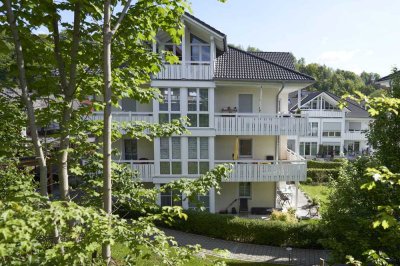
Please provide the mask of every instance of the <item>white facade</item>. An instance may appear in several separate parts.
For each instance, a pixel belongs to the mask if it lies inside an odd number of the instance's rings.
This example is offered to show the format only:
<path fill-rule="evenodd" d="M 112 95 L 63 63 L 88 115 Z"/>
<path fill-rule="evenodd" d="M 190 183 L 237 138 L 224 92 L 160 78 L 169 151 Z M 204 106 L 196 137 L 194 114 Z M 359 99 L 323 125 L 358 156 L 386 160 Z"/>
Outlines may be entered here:
<path fill-rule="evenodd" d="M 287 135 L 307 135 L 308 118 L 304 115 L 294 115 L 289 113 L 286 104 L 289 93 L 306 87 L 309 83 L 290 81 L 247 81 L 243 80 L 217 81 L 213 79 L 214 61 L 220 51 L 226 49 L 224 37 L 190 18 L 185 16 L 185 32 L 181 46 L 171 45 L 166 34 L 161 33 L 157 36 L 159 43 L 153 46 L 153 50 L 168 49 L 176 53 L 181 60 L 181 64 L 173 65 L 166 64 L 164 69 L 152 79 L 151 86 L 159 88 L 164 98 L 163 104 L 155 101 L 147 105 L 139 104 L 131 100 L 121 101 L 121 110 L 113 111 L 113 121 L 144 121 L 162 123 L 184 116 L 189 117 L 191 134 L 166 138 L 158 138 L 152 141 L 122 139 L 113 144 L 122 154 L 114 160 L 128 164 L 138 171 L 142 180 L 157 187 L 173 180 L 184 177 L 196 178 L 218 164 L 231 163 L 234 171 L 222 185 L 222 193 L 218 196 L 212 188 L 208 195 L 199 196 L 199 200 L 203 201 L 210 212 L 231 211 L 232 207 L 240 209 L 239 202 L 244 198 L 248 200 L 248 212 L 253 208 L 268 208 L 277 207 L 276 190 L 278 182 L 292 181 L 296 182 L 306 180 L 306 162 L 287 149 Z M 173 203 L 170 192 L 159 196 L 160 205 L 170 205 L 177 204 L 187 208 L 194 206 L 186 200 Z M 95 112 L 94 117 L 99 120 L 103 114 Z"/>
<path fill-rule="evenodd" d="M 319 157 L 326 158 L 331 158 L 332 156 L 345 156 L 349 158 L 353 158 L 359 155 L 370 152 L 370 148 L 367 141 L 366 133 L 368 130 L 371 118 L 363 116 L 357 117 L 351 114 L 351 108 L 338 109 L 338 102 L 329 95 L 325 93 L 321 93 L 314 98 L 302 103 L 300 108 L 302 114 L 308 115 L 308 132 L 306 136 L 289 136 L 289 148 L 304 157 L 308 159 Z M 323 101 L 328 104 L 322 104 Z"/>

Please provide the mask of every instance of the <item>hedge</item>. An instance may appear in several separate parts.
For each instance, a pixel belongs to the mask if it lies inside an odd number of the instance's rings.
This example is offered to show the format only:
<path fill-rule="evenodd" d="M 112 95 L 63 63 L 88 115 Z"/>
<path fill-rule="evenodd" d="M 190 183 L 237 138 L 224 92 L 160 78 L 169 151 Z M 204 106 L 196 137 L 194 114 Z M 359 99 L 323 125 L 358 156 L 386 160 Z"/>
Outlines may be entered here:
<path fill-rule="evenodd" d="M 321 241 L 324 237 L 324 231 L 321 224 L 317 221 L 303 221 L 296 223 L 290 223 L 278 221 L 269 221 L 258 219 L 248 219 L 226 214 L 213 214 L 204 212 L 190 211 L 186 211 L 188 218 L 187 220 L 177 220 L 170 225 L 171 228 L 187 232 L 216 238 L 233 241 L 257 244 L 277 246 L 286 246 L 304 248 L 322 248 Z"/>
<path fill-rule="evenodd" d="M 311 178 L 312 182 L 320 183 L 324 183 L 329 181 L 330 178 L 337 179 L 339 172 L 340 169 L 326 169 L 312 168 L 308 168 L 307 171 L 307 177 L 310 178 Z"/>
<path fill-rule="evenodd" d="M 307 163 L 307 167 L 313 169 L 339 169 L 343 164 L 343 162 L 329 162 L 321 161 L 309 160 Z"/>

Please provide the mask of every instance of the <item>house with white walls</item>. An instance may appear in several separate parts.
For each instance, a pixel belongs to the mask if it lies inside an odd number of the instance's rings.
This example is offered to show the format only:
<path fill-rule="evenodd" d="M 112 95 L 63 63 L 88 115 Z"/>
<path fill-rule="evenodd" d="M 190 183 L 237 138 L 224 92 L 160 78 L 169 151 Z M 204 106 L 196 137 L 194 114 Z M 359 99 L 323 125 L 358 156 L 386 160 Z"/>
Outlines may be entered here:
<path fill-rule="evenodd" d="M 375 81 L 375 84 L 381 87 L 382 88 L 391 88 L 392 84 L 393 77 L 396 75 L 400 75 L 400 71 L 397 71 L 397 72 L 390 74 L 379 79 Z"/>
<path fill-rule="evenodd" d="M 121 109 L 113 111 L 113 121 L 147 121 L 157 123 L 164 123 L 183 116 L 188 117 L 192 126 L 188 128 L 191 134 L 166 138 L 156 138 L 154 142 L 125 138 L 113 144 L 120 152 L 120 156 L 113 159 L 118 162 L 127 164 L 138 171 L 143 182 L 150 187 L 158 187 L 178 178 L 196 178 L 205 173 L 216 165 L 228 163 L 232 164 L 233 170 L 228 179 L 222 183 L 222 190 L 219 195 L 212 188 L 207 195 L 199 195 L 199 199 L 210 212 L 225 212 L 262 213 L 268 208 L 278 207 L 282 202 L 282 184 L 306 180 L 306 164 L 303 158 L 287 148 L 287 136 L 307 136 L 308 117 L 302 114 L 298 115 L 290 113 L 287 105 L 289 93 L 300 90 L 314 83 L 314 78 L 295 70 L 291 53 L 277 52 L 247 52 L 227 45 L 227 36 L 215 28 L 189 14 L 185 14 L 183 20 L 185 27 L 181 45 L 173 44 L 167 33 L 161 32 L 157 35 L 157 44 L 153 44 L 153 51 L 172 51 L 180 60 L 179 64 L 165 64 L 163 69 L 153 77 L 150 86 L 159 88 L 165 100 L 161 103 L 154 101 L 150 104 L 140 104 L 131 99 L 125 99 L 120 102 Z M 187 209 L 196 205 L 183 197 L 178 201 L 173 201 L 174 190 L 159 195 L 159 204 L 164 206 L 179 205 Z M 94 113 L 95 118 L 100 119 L 103 113 Z"/>
<path fill-rule="evenodd" d="M 306 135 L 289 136 L 288 147 L 302 156 L 308 159 L 319 157 L 328 159 L 339 156 L 345 156 L 351 159 L 363 154 L 367 154 L 371 151 L 367 141 L 366 133 L 369 127 L 371 120 L 368 112 L 359 104 L 350 100 L 345 100 L 346 106 L 342 109 L 339 108 L 340 97 L 329 92 L 316 92 L 302 91 L 300 95 L 298 92 L 289 94 L 289 108 L 292 113 L 300 113 L 308 116 L 309 129 Z M 300 109 L 298 106 L 299 100 L 299 94 L 301 99 L 300 104 Z"/>

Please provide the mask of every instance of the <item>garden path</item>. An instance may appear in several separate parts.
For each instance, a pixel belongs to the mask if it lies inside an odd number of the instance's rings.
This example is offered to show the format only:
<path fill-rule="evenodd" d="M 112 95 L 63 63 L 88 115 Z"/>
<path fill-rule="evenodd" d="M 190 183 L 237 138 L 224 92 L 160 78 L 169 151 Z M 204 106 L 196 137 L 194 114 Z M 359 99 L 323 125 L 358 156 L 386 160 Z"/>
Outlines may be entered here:
<path fill-rule="evenodd" d="M 225 258 L 253 262 L 265 262 L 277 264 L 294 265 L 320 265 L 321 258 L 325 260 L 328 258 L 329 252 L 325 250 L 304 249 L 292 248 L 290 256 L 286 248 L 262 245 L 250 244 L 223 240 L 169 229 L 163 229 L 167 235 L 172 236 L 175 238 L 179 245 L 191 245 L 200 244 L 205 255 L 220 256 Z M 215 250 L 227 250 L 227 252 L 219 252 Z"/>

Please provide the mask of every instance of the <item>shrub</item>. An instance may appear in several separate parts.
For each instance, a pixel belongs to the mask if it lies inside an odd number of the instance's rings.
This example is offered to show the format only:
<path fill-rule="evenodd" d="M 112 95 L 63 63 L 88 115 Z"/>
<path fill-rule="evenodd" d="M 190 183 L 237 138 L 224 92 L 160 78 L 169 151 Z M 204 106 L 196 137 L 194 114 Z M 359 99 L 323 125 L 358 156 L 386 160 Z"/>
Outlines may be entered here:
<path fill-rule="evenodd" d="M 292 211 L 284 212 L 276 210 L 273 210 L 271 214 L 271 220 L 274 221 L 280 221 L 290 223 L 297 223 L 298 221 L 295 215 L 295 212 Z"/>
<path fill-rule="evenodd" d="M 288 223 L 288 222 L 243 218 L 231 215 L 214 214 L 203 212 L 187 211 L 188 216 L 188 220 L 177 220 L 170 226 L 174 229 L 197 234 L 228 240 L 242 242 L 257 244 L 279 246 L 287 246 L 305 248 L 322 248 L 321 241 L 324 237 L 324 231 L 319 223 L 311 223 L 304 221 L 296 223 Z"/>
<path fill-rule="evenodd" d="M 320 161 L 310 160 L 307 162 L 307 166 L 308 168 L 317 169 L 334 169 L 338 170 L 342 167 L 343 163 L 343 162 L 342 158 L 341 161 L 328 162 L 324 161 Z"/>
<path fill-rule="evenodd" d="M 330 178 L 337 179 L 340 169 L 322 169 L 308 168 L 307 171 L 307 177 L 312 179 L 313 182 L 318 183 L 324 183 L 328 182 Z"/>

